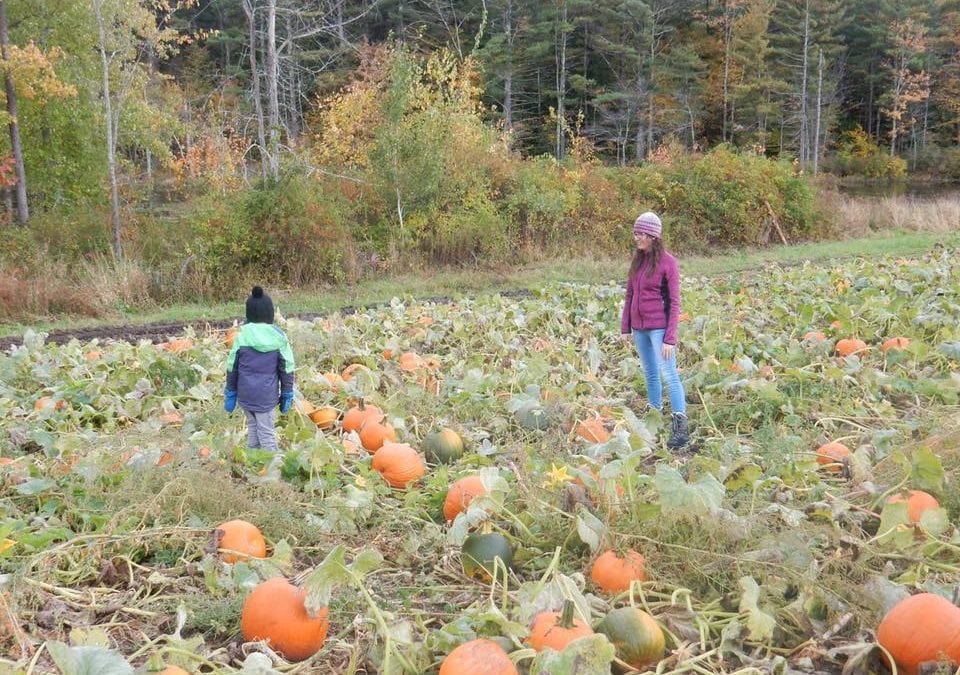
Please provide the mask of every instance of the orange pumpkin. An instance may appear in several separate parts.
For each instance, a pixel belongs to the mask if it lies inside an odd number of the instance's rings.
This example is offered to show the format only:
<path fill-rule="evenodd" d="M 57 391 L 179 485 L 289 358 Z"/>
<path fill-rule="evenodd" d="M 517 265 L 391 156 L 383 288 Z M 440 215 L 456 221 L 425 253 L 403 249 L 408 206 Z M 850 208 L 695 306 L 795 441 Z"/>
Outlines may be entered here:
<path fill-rule="evenodd" d="M 159 675 L 190 675 L 189 671 L 187 671 L 182 668 L 178 666 L 168 666 L 162 671 L 160 671 Z"/>
<path fill-rule="evenodd" d="M 381 409 L 375 405 L 367 404 L 361 399 L 357 405 L 349 409 L 345 414 L 342 421 L 342 427 L 345 432 L 359 431 L 367 419 L 372 419 L 378 422 L 383 419 L 384 415 Z"/>
<path fill-rule="evenodd" d="M 885 354 L 892 349 L 896 351 L 903 350 L 909 347 L 911 341 L 907 338 L 903 337 L 894 337 L 883 342 L 881 346 L 881 351 Z"/>
<path fill-rule="evenodd" d="M 174 411 L 160 415 L 158 419 L 164 424 L 167 425 L 177 426 L 182 425 L 183 421 L 182 416 L 178 413 Z"/>
<path fill-rule="evenodd" d="M 411 372 L 420 368 L 424 364 L 420 356 L 413 351 L 402 353 L 399 360 L 400 369 L 407 372 Z"/>
<path fill-rule="evenodd" d="M 366 366 L 360 363 L 355 363 L 348 366 L 342 371 L 341 376 L 342 380 L 346 382 L 350 381 L 359 371 L 364 370 L 369 370 Z"/>
<path fill-rule="evenodd" d="M 912 523 L 919 523 L 922 516 L 923 512 L 929 509 L 936 509 L 940 507 L 939 503 L 933 496 L 926 492 L 919 490 L 910 490 L 909 494 L 906 498 L 901 494 L 891 495 L 886 501 L 891 504 L 907 502 L 908 516 Z"/>
<path fill-rule="evenodd" d="M 328 372 L 323 374 L 324 379 L 330 388 L 337 389 L 342 388 L 344 381 L 340 374 L 333 372 Z"/>
<path fill-rule="evenodd" d="M 377 453 L 385 443 L 398 441 L 394 427 L 390 424 L 385 422 L 383 423 L 368 418 L 363 424 L 359 432 L 359 436 L 361 443 L 366 450 L 371 453 Z"/>
<path fill-rule="evenodd" d="M 448 490 L 443 507 L 444 516 L 448 522 L 454 520 L 456 516 L 467 508 L 474 497 L 488 494 L 481 477 L 474 475 L 462 478 L 454 482 Z"/>
<path fill-rule="evenodd" d="M 593 582 L 600 589 L 608 593 L 619 593 L 629 589 L 632 581 L 643 581 L 647 578 L 645 570 L 645 559 L 643 555 L 632 549 L 627 551 L 623 557 L 618 556 L 614 551 L 608 550 L 596 559 L 592 566 L 590 575 Z"/>
<path fill-rule="evenodd" d="M 303 414 L 308 415 L 316 410 L 315 406 L 309 401 L 305 399 L 296 399 L 294 402 L 294 408 Z"/>
<path fill-rule="evenodd" d="M 816 454 L 816 461 L 823 468 L 828 471 L 838 473 L 842 471 L 844 463 L 847 461 L 851 454 L 850 449 L 842 443 L 836 442 L 831 442 L 818 447 Z"/>
<path fill-rule="evenodd" d="M 238 326 L 231 326 L 226 332 L 224 340 L 227 348 L 232 348 L 235 338 L 239 334 L 240 330 Z"/>
<path fill-rule="evenodd" d="M 895 660 L 899 672 L 908 675 L 917 675 L 923 662 L 951 661 L 960 664 L 960 609 L 941 596 L 927 593 L 912 596 L 898 603 L 884 617 L 877 630 L 877 640 Z"/>
<path fill-rule="evenodd" d="M 579 619 L 574 618 L 574 602 L 565 599 L 562 611 L 558 612 L 554 611 L 541 612 L 534 619 L 530 635 L 527 640 L 533 649 L 540 651 L 546 648 L 551 648 L 557 651 L 562 651 L 571 642 L 577 639 L 593 635 L 593 630 L 588 624 Z"/>
<path fill-rule="evenodd" d="M 328 429 L 333 427 L 339 417 L 340 411 L 332 407 L 322 407 L 312 411 L 308 414 L 309 418 L 315 423 L 318 428 L 323 429 Z"/>
<path fill-rule="evenodd" d="M 174 457 L 174 453 L 170 451 L 163 451 L 157 461 L 156 466 L 161 467 L 166 465 L 173 461 Z"/>
<path fill-rule="evenodd" d="M 266 542 L 260 530 L 254 525 L 246 521 L 237 519 L 220 524 L 215 528 L 223 533 L 218 545 L 222 561 L 229 563 L 234 563 L 251 557 L 256 558 L 266 558 Z"/>
<path fill-rule="evenodd" d="M 575 432 L 577 436 L 591 443 L 603 443 L 609 439 L 609 434 L 604 426 L 604 420 L 599 417 L 593 417 L 577 422 L 575 426 Z"/>
<path fill-rule="evenodd" d="M 36 411 L 40 411 L 51 407 L 55 410 L 61 410 L 67 407 L 67 403 L 63 400 L 53 401 L 52 397 L 48 396 L 39 397 L 33 406 Z"/>
<path fill-rule="evenodd" d="M 176 339 L 165 343 L 164 349 L 173 353 L 176 353 L 187 350 L 193 347 L 193 340 L 186 338 Z"/>
<path fill-rule="evenodd" d="M 862 340 L 855 338 L 846 338 L 838 341 L 835 348 L 837 354 L 841 357 L 846 357 L 867 350 L 868 348 L 867 344 Z"/>
<path fill-rule="evenodd" d="M 822 342 L 826 340 L 826 336 L 823 332 L 819 331 L 809 331 L 802 336 L 802 340 L 805 341 Z"/>
<path fill-rule="evenodd" d="M 446 656 L 441 665 L 438 675 L 519 675 L 517 668 L 510 659 L 506 651 L 495 642 L 491 640 L 481 638 L 464 643 L 457 647 Z"/>
<path fill-rule="evenodd" d="M 423 459 L 416 450 L 406 443 L 385 443 L 375 454 L 372 461 L 372 468 L 380 473 L 391 487 L 402 488 L 422 477 L 425 473 L 425 464 Z"/>
<path fill-rule="evenodd" d="M 98 360 L 102 355 L 102 351 L 96 350 L 92 351 L 84 353 L 84 358 L 89 361 Z"/>
<path fill-rule="evenodd" d="M 278 577 L 262 582 L 253 590 L 244 603 L 241 619 L 241 631 L 246 642 L 267 640 L 272 648 L 291 661 L 302 661 L 314 655 L 323 646 L 329 626 L 327 607 L 322 608 L 316 617 L 310 617 L 304 603 L 306 591 L 293 585 L 285 579 Z"/>

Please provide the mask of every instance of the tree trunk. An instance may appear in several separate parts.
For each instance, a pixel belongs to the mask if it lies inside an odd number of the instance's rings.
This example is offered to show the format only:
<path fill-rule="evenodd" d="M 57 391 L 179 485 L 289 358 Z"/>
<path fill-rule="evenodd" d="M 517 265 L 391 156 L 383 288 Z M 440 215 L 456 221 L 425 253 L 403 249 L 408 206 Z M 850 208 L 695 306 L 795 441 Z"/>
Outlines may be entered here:
<path fill-rule="evenodd" d="M 557 160 L 563 160 L 565 153 L 565 134 L 564 130 L 565 114 L 565 100 L 567 69 L 567 7 L 566 0 L 560 0 L 561 10 L 559 21 L 559 31 L 557 47 L 557 100 L 556 145 L 555 152 Z"/>
<path fill-rule="evenodd" d="M 345 51 L 349 46 L 346 36 L 344 21 L 343 6 L 345 0 L 338 0 L 336 7 L 336 22 L 337 35 L 340 49 Z"/>
<path fill-rule="evenodd" d="M 243 0 L 243 7 L 248 23 L 248 53 L 251 75 L 252 94 L 257 122 L 259 153 L 261 161 L 261 176 L 265 179 L 269 176 L 270 166 L 268 157 L 269 153 L 266 140 L 266 129 L 260 85 L 260 76 L 256 54 L 257 47 L 255 13 L 254 0 Z"/>
<path fill-rule="evenodd" d="M 116 124 L 112 107 L 109 66 L 111 61 L 106 52 L 106 41 L 107 37 L 103 12 L 102 0 L 94 0 L 93 5 L 99 33 L 99 42 L 98 46 L 101 60 L 102 74 L 102 94 L 105 116 L 107 161 L 110 192 L 112 240 L 113 253 L 116 260 L 123 259 L 122 234 L 122 225 L 117 174 L 116 149 Z"/>
<path fill-rule="evenodd" d="M 514 72 L 513 57 L 514 38 L 512 24 L 512 16 L 513 0 L 507 0 L 504 17 L 504 28 L 507 39 L 508 52 L 507 59 L 507 67 L 504 76 L 504 123 L 507 131 L 512 131 L 513 127 L 513 76 Z"/>
<path fill-rule="evenodd" d="M 822 48 L 819 50 L 818 61 L 817 103 L 816 111 L 815 130 L 813 148 L 813 173 L 816 177 L 818 173 L 818 166 L 820 150 L 820 136 L 821 124 L 822 102 L 822 91 L 824 60 Z"/>
<path fill-rule="evenodd" d="M 639 164 L 643 159 L 645 155 L 645 150 L 644 143 L 645 133 L 642 124 L 637 127 L 635 138 L 635 161 Z"/>
<path fill-rule="evenodd" d="M 279 68 L 276 38 L 276 18 L 277 0 L 267 0 L 266 76 L 267 86 L 269 153 L 270 176 L 274 179 L 279 178 L 279 129 L 280 123 L 279 100 Z"/>
<path fill-rule="evenodd" d="M 732 49 L 733 33 L 734 23 L 731 10 L 729 6 L 729 0 L 724 3 L 723 29 L 724 35 L 723 75 L 722 86 L 722 142 L 728 141 L 728 117 L 729 95 L 730 64 Z"/>
<path fill-rule="evenodd" d="M 288 71 L 286 91 L 287 106 L 285 126 L 290 145 L 294 148 L 302 128 L 302 119 L 299 114 L 300 84 L 296 42 L 288 36 L 292 36 L 292 17 L 289 13 L 286 17 L 287 51 Z"/>
<path fill-rule="evenodd" d="M 800 123 L 799 156 L 802 165 L 810 160 L 809 135 L 808 88 L 810 31 L 810 4 L 808 0 L 804 4 L 804 13 L 802 59 L 801 89 L 800 96 Z"/>
<path fill-rule="evenodd" d="M 5 74 L 5 90 L 7 102 L 7 111 L 11 120 L 8 126 L 12 151 L 14 158 L 17 181 L 16 190 L 17 221 L 23 226 L 29 219 L 29 214 L 27 198 L 27 185 L 18 118 L 18 110 L 16 93 L 13 78 L 8 70 Z M 3 61 L 9 61 L 9 40 L 7 20 L 5 6 L 5 0 L 0 0 L 0 51 Z"/>
<path fill-rule="evenodd" d="M 654 80 L 655 74 L 654 69 L 656 50 L 656 14 L 652 14 L 650 25 L 649 60 L 647 81 L 648 85 L 647 118 L 646 133 L 647 133 L 646 146 L 649 152 L 653 149 L 654 123 L 654 116 L 655 112 L 654 101 Z"/>

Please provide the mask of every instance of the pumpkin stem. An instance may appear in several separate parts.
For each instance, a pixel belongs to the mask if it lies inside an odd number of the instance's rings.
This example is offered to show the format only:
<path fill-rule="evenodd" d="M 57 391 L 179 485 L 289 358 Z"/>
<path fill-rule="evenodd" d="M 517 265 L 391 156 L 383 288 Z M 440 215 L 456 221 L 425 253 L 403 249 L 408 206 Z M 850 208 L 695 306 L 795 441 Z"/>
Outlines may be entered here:
<path fill-rule="evenodd" d="M 558 626 L 565 629 L 569 629 L 574 628 L 573 617 L 575 606 L 573 600 L 565 600 L 563 606 L 560 618 L 557 623 Z"/>

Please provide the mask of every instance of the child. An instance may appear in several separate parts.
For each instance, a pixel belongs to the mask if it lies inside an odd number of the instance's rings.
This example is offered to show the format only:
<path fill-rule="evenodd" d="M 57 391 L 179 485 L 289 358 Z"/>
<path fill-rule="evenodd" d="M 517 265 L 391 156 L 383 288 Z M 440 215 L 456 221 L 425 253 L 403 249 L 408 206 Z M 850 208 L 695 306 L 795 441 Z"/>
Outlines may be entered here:
<path fill-rule="evenodd" d="M 621 323 L 622 339 L 628 343 L 633 342 L 643 364 L 649 406 L 660 411 L 663 405 L 663 384 L 661 380 L 661 370 L 665 376 L 671 407 L 671 435 L 666 445 L 671 449 L 680 449 L 689 441 L 689 433 L 684 390 L 676 366 L 677 329 L 680 310 L 680 277 L 676 259 L 664 249 L 662 242 L 662 223 L 654 212 L 645 212 L 637 218 L 634 225 L 634 238 L 636 247 L 630 268 Z"/>
<path fill-rule="evenodd" d="M 274 325 L 274 309 L 272 301 L 260 286 L 255 286 L 246 301 L 246 322 L 235 337 L 227 362 L 227 374 L 224 409 L 230 414 L 238 403 L 245 413 L 248 429 L 248 447 L 272 451 L 278 450 L 275 431 L 275 407 L 279 405 L 282 414 L 286 414 L 292 405 L 294 393 L 294 358 L 287 338 L 280 328 Z"/>

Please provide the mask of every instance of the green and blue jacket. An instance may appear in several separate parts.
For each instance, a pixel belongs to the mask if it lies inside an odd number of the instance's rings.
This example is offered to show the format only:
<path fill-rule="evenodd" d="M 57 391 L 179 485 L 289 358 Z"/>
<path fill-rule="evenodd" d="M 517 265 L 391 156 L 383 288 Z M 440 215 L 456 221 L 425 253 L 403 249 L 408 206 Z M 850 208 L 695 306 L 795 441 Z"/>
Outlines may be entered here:
<path fill-rule="evenodd" d="M 264 323 L 248 323 L 243 325 L 234 340 L 227 362 L 227 375 L 226 388 L 237 392 L 237 401 L 242 409 L 252 412 L 266 412 L 278 405 L 281 393 L 293 392 L 295 360 L 288 339 L 278 326 Z"/>

